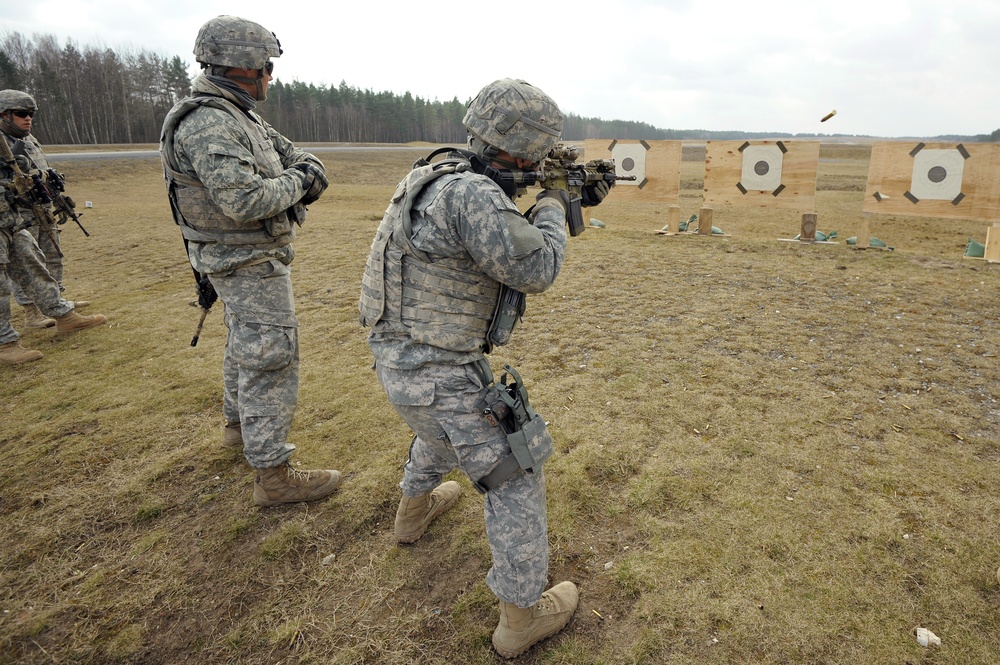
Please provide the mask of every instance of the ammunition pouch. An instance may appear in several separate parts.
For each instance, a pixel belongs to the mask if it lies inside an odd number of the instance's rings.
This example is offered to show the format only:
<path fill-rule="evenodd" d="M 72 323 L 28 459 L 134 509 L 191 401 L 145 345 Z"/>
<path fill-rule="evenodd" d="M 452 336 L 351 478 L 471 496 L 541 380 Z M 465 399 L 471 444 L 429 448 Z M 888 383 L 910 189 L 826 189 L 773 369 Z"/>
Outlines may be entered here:
<path fill-rule="evenodd" d="M 504 431 L 512 453 L 500 461 L 489 473 L 473 482 L 474 487 L 483 494 L 498 487 L 519 472 L 532 473 L 540 469 L 554 451 L 554 444 L 543 419 L 531 408 L 526 390 L 519 374 L 510 365 L 505 365 L 500 383 L 491 385 L 485 399 L 486 405 L 481 414 L 491 426 L 499 427 Z M 511 383 L 506 382 L 509 374 Z"/>
<path fill-rule="evenodd" d="M 509 342 L 516 324 L 520 321 L 525 311 L 526 305 L 525 294 L 501 283 L 497 305 L 487 334 L 487 341 L 489 345 L 488 352 L 495 346 L 502 346 Z"/>

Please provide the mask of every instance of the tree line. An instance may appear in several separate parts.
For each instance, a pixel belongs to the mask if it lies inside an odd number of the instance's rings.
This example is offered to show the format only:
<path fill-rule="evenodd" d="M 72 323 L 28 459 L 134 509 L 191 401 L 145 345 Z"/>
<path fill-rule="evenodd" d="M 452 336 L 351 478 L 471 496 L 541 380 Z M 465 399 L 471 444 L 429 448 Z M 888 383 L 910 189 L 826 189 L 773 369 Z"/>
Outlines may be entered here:
<path fill-rule="evenodd" d="M 69 39 L 64 46 L 53 35 L 37 35 L 29 39 L 17 32 L 0 34 L 0 89 L 18 89 L 33 95 L 40 108 L 32 131 L 43 144 L 157 143 L 164 116 L 175 103 L 190 92 L 189 64 L 177 56 L 169 58 L 141 49 L 87 45 L 82 46 Z M 280 132 L 297 142 L 346 142 L 401 143 L 416 141 L 453 145 L 465 143 L 466 133 L 461 123 L 469 100 L 437 101 L 412 95 L 359 89 L 341 82 L 339 86 L 318 86 L 295 81 L 286 84 L 277 78 L 268 89 L 268 99 L 257 107 L 260 114 Z M 642 122 L 584 117 L 569 113 L 564 123 L 563 140 L 609 139 L 628 140 L 728 140 L 762 138 L 812 138 L 825 135 L 662 129 Z M 972 137 L 935 137 L 944 140 L 1000 141 L 1000 128 L 991 134 Z"/>

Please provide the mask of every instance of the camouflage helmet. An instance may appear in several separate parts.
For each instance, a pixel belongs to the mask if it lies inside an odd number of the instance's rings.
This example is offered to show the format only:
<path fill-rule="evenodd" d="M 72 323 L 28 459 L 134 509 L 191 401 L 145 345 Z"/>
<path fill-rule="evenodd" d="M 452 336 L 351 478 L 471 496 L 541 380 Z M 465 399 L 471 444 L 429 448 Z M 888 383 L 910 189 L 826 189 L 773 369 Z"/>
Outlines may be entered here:
<path fill-rule="evenodd" d="M 563 115 L 552 98 L 539 89 L 524 81 L 509 78 L 496 81 L 484 87 L 470 104 L 462 122 L 471 136 L 493 147 L 504 151 L 515 157 L 537 162 L 545 158 L 560 138 L 563 124 Z"/>
<path fill-rule="evenodd" d="M 196 60 L 206 66 L 214 65 L 253 70 L 263 69 L 270 58 L 281 56 L 282 50 L 276 35 L 259 24 L 239 17 L 225 15 L 221 15 L 206 22 L 199 30 L 193 52 Z"/>
<path fill-rule="evenodd" d="M 26 93 L 18 90 L 10 89 L 0 90 L 0 113 L 5 113 L 9 111 L 33 111 L 37 110 L 37 105 L 33 97 Z"/>

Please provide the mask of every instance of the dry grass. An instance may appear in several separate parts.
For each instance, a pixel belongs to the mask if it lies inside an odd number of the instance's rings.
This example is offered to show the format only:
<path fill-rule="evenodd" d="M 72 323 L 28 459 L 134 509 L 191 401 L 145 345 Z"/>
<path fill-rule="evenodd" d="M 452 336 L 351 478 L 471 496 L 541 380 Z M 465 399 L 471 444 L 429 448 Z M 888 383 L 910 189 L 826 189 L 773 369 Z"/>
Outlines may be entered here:
<path fill-rule="evenodd" d="M 968 235 L 983 240 L 985 224 L 904 217 L 871 217 L 872 234 L 897 247 L 894 253 L 776 242 L 798 232 L 798 214 L 765 210 L 715 210 L 715 222 L 732 238 L 666 237 L 652 233 L 666 223 L 664 206 L 616 201 L 613 195 L 595 214 L 608 225 L 573 239 L 557 286 L 530 301 L 528 315 L 513 344 L 492 359 L 521 369 L 537 407 L 550 421 L 558 452 L 548 464 L 552 580 L 572 579 L 582 588 L 581 606 L 567 631 L 521 658 L 524 663 L 988 663 L 1000 661 L 1000 611 L 997 470 L 1000 463 L 997 266 L 961 258 Z M 301 324 L 302 390 L 293 436 L 302 465 L 340 468 L 348 475 L 341 491 L 321 504 L 258 511 L 250 502 L 252 474 L 239 455 L 221 448 L 220 370 L 225 327 L 213 311 L 197 348 L 187 346 L 198 317 L 178 232 L 170 221 L 156 159 L 57 163 L 67 173 L 73 198 L 95 202 L 83 219 L 93 237 L 65 230 L 69 297 L 90 298 L 112 320 L 107 328 L 60 339 L 49 331 L 27 331 L 23 341 L 47 355 L 40 363 L 0 369 L 1 444 L 7 463 L 0 487 L 0 663 L 405 663 L 498 662 L 488 643 L 496 618 L 495 601 L 482 580 L 489 565 L 479 498 L 462 478 L 467 496 L 414 546 L 396 547 L 390 532 L 409 435 L 380 392 L 356 314 L 357 289 L 367 249 L 388 196 L 419 150 L 322 153 L 336 185 L 314 209 L 298 241 L 294 278 Z M 817 205 L 819 230 L 853 236 L 860 221 L 867 147 L 823 146 Z M 682 217 L 700 208 L 702 164 L 694 148 L 683 163 Z M 927 625 L 945 641 L 937 651 L 919 648 L 909 630 Z"/>

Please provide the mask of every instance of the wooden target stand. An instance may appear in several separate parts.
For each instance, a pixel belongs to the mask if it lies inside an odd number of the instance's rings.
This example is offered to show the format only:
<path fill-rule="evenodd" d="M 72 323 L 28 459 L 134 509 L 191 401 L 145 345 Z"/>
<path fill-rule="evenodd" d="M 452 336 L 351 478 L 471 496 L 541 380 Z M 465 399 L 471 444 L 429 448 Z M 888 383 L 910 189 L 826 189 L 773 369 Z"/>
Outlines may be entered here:
<path fill-rule="evenodd" d="M 795 243 L 799 245 L 839 245 L 838 241 L 820 240 L 816 240 L 816 231 L 818 219 L 818 214 L 814 212 L 802 213 L 800 233 L 798 238 L 778 238 L 779 241 L 784 242 Z"/>
<path fill-rule="evenodd" d="M 868 217 L 868 213 L 863 213 L 862 219 L 856 237 L 856 243 L 851 248 L 857 250 L 865 250 L 869 249 L 887 251 L 892 251 L 892 248 L 885 246 L 870 245 L 870 226 Z"/>
<path fill-rule="evenodd" d="M 671 204 L 668 208 L 668 223 L 655 233 L 659 235 L 672 236 L 706 236 L 716 238 L 725 238 L 732 237 L 731 234 L 717 234 L 712 232 L 713 208 L 706 206 L 702 206 L 699 211 L 697 222 L 698 222 L 698 227 L 696 231 L 680 231 L 680 206 Z"/>

